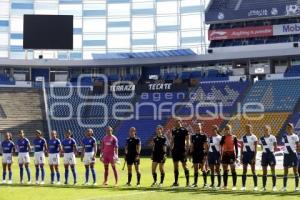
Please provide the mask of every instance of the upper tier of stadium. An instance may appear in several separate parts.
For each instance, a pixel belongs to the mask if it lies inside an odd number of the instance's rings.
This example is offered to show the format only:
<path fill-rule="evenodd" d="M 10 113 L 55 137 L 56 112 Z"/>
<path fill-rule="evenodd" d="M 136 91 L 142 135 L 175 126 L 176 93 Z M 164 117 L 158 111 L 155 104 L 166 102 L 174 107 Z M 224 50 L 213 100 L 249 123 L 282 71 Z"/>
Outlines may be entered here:
<path fill-rule="evenodd" d="M 269 1 L 263 0 L 211 0 L 206 10 L 206 23 L 212 24 L 213 23 L 220 23 L 232 21 L 252 20 L 265 19 L 284 17 L 299 16 L 300 12 L 299 1 L 297 0 L 267 0 Z"/>

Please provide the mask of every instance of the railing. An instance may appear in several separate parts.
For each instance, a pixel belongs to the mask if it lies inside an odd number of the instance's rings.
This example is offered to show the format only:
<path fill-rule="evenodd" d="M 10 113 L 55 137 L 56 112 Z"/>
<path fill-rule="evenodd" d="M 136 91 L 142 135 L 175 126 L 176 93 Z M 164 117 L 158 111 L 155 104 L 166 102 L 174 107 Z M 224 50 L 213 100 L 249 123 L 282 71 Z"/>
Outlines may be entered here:
<path fill-rule="evenodd" d="M 49 116 L 48 105 L 48 101 L 47 101 L 48 99 L 45 85 L 45 81 L 43 79 L 42 84 L 42 88 L 44 100 L 45 112 L 47 122 L 47 126 L 48 130 L 49 138 L 51 138 L 51 130 L 52 130 L 51 126 L 51 122 Z"/>

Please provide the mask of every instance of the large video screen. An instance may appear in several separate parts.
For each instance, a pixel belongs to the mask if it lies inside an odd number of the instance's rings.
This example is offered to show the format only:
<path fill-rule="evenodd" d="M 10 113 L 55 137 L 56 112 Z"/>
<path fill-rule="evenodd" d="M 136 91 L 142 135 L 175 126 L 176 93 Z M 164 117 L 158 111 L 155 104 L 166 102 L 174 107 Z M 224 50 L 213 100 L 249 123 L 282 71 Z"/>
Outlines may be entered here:
<path fill-rule="evenodd" d="M 73 16 L 69 15 L 24 15 L 23 34 L 23 49 L 55 49 L 60 50 L 58 49 L 68 50 L 73 49 Z"/>

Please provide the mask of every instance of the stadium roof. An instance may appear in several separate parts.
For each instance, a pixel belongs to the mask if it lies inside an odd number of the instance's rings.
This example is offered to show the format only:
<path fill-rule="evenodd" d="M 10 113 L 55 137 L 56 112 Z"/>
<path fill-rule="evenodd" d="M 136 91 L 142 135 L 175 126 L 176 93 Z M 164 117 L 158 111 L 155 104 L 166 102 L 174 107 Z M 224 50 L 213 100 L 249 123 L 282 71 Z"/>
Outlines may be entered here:
<path fill-rule="evenodd" d="M 273 58 L 284 58 L 291 57 L 300 56 L 300 52 L 299 48 L 288 48 L 286 49 L 282 49 L 260 50 L 240 52 L 236 52 L 214 53 L 202 55 L 174 56 L 167 57 L 149 58 L 114 59 L 92 60 L 46 60 L 48 59 L 26 60 L 0 59 L 0 66 L 17 67 L 28 67 L 39 68 L 46 67 L 44 68 L 53 67 L 111 67 L 144 66 L 154 66 L 173 65 L 210 64 L 214 64 L 224 62 L 240 61 L 245 60 L 259 60 Z"/>
<path fill-rule="evenodd" d="M 177 49 L 179 50 L 175 50 L 157 51 L 146 52 L 128 53 L 119 53 L 101 54 L 92 54 L 94 60 L 105 59 L 122 59 L 141 58 L 158 58 L 165 57 L 182 56 L 186 56 L 197 55 L 195 52 L 190 49 Z"/>

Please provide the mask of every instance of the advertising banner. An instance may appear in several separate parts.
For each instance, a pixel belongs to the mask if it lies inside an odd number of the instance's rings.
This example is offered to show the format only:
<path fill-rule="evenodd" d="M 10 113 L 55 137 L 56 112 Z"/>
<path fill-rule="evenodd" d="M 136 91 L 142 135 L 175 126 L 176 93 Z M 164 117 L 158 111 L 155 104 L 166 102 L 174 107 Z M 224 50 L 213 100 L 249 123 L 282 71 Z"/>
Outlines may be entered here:
<path fill-rule="evenodd" d="M 279 35 L 285 35 L 300 34 L 300 23 L 293 23 L 295 24 L 290 24 L 274 25 L 273 28 L 273 34 L 274 36 Z"/>
<path fill-rule="evenodd" d="M 271 26 L 259 26 L 257 27 L 237 28 L 230 29 L 210 30 L 209 29 L 208 38 L 210 40 L 217 40 L 236 39 L 248 38 L 261 37 L 268 37 L 273 35 L 273 27 Z"/>

